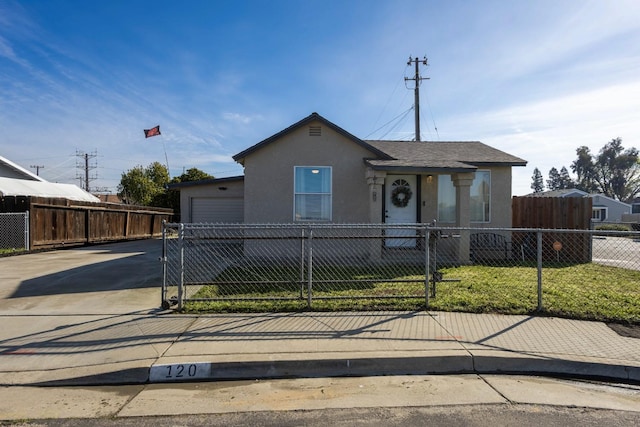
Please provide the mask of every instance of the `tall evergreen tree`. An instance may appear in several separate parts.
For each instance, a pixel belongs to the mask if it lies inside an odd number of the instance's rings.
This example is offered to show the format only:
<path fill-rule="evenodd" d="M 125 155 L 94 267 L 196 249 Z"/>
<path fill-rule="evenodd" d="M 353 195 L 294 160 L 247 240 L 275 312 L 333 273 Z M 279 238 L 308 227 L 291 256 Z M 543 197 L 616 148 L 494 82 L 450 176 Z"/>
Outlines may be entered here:
<path fill-rule="evenodd" d="M 552 191 L 561 189 L 560 174 L 556 168 L 552 167 L 549 172 L 549 179 L 546 181 L 548 190 Z"/>
<path fill-rule="evenodd" d="M 575 188 L 575 184 L 571 177 L 570 176 L 568 171 L 566 167 L 563 166 L 560 171 L 560 184 L 562 189 L 570 189 Z"/>
<path fill-rule="evenodd" d="M 531 188 L 532 189 L 534 190 L 534 193 L 538 193 L 544 191 L 544 184 L 542 175 L 539 169 L 536 167 L 533 172 Z"/>

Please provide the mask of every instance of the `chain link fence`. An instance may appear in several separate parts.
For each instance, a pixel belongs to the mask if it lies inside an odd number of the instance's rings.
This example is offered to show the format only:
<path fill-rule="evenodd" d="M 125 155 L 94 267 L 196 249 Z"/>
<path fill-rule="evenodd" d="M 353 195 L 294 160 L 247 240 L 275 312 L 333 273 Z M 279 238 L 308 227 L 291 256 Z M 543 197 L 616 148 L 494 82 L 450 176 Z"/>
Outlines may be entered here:
<path fill-rule="evenodd" d="M 20 213 L 0 213 L 0 250 L 4 252 L 25 251 L 29 251 L 29 212 L 22 212 Z"/>
<path fill-rule="evenodd" d="M 215 302 L 217 309 L 232 310 L 259 302 L 270 302 L 266 309 L 322 309 L 440 308 L 442 303 L 464 305 L 470 293 L 486 307 L 496 303 L 495 292 L 515 292 L 514 298 L 528 310 L 542 309 L 546 299 L 555 292 L 566 293 L 569 289 L 556 290 L 554 286 L 570 282 L 579 276 L 584 286 L 594 286 L 613 277 L 620 278 L 637 294 L 640 281 L 640 232 L 600 230 L 567 230 L 464 228 L 441 227 L 431 224 L 311 225 L 165 224 L 163 232 L 163 278 L 162 303 L 164 308 L 209 306 Z M 457 295 L 466 295 L 456 302 Z"/>

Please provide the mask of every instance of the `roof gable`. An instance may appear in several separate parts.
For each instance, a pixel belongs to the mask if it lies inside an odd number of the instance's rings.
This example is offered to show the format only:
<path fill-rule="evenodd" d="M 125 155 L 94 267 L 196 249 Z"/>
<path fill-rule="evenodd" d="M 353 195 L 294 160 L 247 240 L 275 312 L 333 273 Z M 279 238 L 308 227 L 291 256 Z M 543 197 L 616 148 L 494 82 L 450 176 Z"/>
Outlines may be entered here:
<path fill-rule="evenodd" d="M 366 142 L 356 137 L 323 117 L 314 111 L 313 113 L 283 130 L 260 142 L 233 156 L 232 157 L 234 160 L 242 164 L 245 157 L 278 140 L 284 136 L 298 129 L 315 121 L 317 121 L 353 142 L 363 147 L 377 157 L 390 159 L 389 155 Z"/>
<path fill-rule="evenodd" d="M 46 180 L 31 172 L 25 169 L 13 162 L 1 156 L 0 157 L 0 176 L 7 178 L 21 179 L 35 181 L 45 182 Z"/>

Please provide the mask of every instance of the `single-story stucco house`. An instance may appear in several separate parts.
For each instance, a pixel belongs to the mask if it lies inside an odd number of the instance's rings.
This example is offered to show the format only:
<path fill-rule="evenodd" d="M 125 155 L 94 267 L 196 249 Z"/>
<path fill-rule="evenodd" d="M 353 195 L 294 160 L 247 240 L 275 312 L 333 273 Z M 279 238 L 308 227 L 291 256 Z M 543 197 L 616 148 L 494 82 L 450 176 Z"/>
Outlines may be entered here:
<path fill-rule="evenodd" d="M 232 158 L 244 167 L 244 176 L 180 183 L 169 186 L 181 192 L 181 222 L 243 222 L 248 224 L 321 222 L 340 223 L 430 223 L 436 220 L 441 226 L 474 227 L 511 227 L 511 211 L 512 166 L 526 166 L 525 160 L 478 142 L 430 142 L 361 140 L 315 112 L 296 123 L 237 154 Z"/>

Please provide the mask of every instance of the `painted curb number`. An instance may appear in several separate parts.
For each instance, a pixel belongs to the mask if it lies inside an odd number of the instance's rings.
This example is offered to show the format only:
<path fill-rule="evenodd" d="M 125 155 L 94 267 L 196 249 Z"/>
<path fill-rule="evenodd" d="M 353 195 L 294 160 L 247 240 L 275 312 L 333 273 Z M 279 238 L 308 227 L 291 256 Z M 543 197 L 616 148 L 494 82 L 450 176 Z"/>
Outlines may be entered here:
<path fill-rule="evenodd" d="M 184 363 L 182 364 L 175 364 L 155 365 L 150 368 L 149 381 L 154 382 L 180 381 L 184 381 L 207 378 L 210 376 L 211 368 L 211 363 Z"/>

